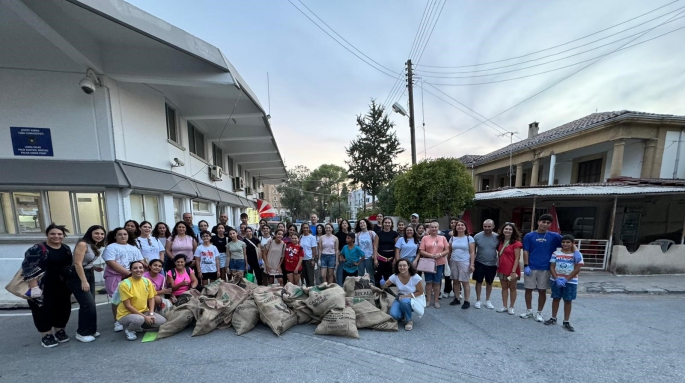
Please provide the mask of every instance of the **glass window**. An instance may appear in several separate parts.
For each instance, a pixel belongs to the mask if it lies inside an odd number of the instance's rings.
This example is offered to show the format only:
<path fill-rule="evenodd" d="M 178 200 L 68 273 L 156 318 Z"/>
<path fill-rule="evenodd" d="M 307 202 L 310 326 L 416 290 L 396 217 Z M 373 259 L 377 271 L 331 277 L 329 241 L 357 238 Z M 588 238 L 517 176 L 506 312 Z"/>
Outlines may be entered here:
<path fill-rule="evenodd" d="M 70 233 L 77 233 L 74 229 L 72 210 L 73 211 L 70 199 L 70 193 L 65 191 L 48 191 L 48 201 L 50 208 L 50 219 L 55 223 L 59 225 L 63 225 L 68 229 Z"/>
<path fill-rule="evenodd" d="M 223 154 L 222 149 L 215 144 L 212 144 L 212 148 L 213 160 L 214 165 L 221 167 L 222 169 L 224 168 L 223 159 Z"/>
<path fill-rule="evenodd" d="M 237 176 L 240 177 L 244 177 L 243 172 L 242 166 L 240 165 L 238 165 L 238 172 Z"/>
<path fill-rule="evenodd" d="M 39 234 L 43 232 L 44 224 L 42 221 L 41 216 L 43 213 L 43 206 L 40 193 L 36 192 L 13 192 L 15 211 L 19 231 L 19 234 Z"/>
<path fill-rule="evenodd" d="M 165 102 L 167 131 L 168 139 L 180 144 L 180 140 L 178 138 L 176 119 L 176 113 L 175 109 Z"/>
<path fill-rule="evenodd" d="M 600 182 L 602 174 L 602 158 L 597 159 L 578 163 L 578 168 L 577 183 L 595 183 Z"/>
<path fill-rule="evenodd" d="M 131 194 L 129 197 L 131 209 L 131 219 L 132 219 L 140 223 L 144 218 L 143 195 Z"/>
<path fill-rule="evenodd" d="M 205 143 L 204 134 L 200 131 L 193 125 L 190 123 L 188 123 L 188 132 L 189 142 L 188 144 L 190 152 L 198 156 L 203 159 L 206 159 L 205 152 Z"/>
<path fill-rule="evenodd" d="M 155 222 L 159 222 L 159 204 L 157 196 L 152 195 L 130 194 L 131 215 L 132 219 L 138 222 L 147 221 L 151 222 L 154 226 Z"/>
<path fill-rule="evenodd" d="M 10 193 L 0 193 L 0 234 L 16 234 L 15 221 L 12 206 L 12 202 L 11 198 Z"/>
<path fill-rule="evenodd" d="M 182 220 L 182 213 L 181 213 L 183 201 L 181 198 L 173 198 L 174 212 L 174 224 Z"/>
<path fill-rule="evenodd" d="M 193 212 L 205 213 L 209 213 L 210 211 L 210 206 L 209 202 L 199 201 L 193 201 Z"/>
<path fill-rule="evenodd" d="M 104 222 L 105 213 L 104 208 L 104 194 L 100 193 L 73 193 L 76 209 L 77 224 L 79 228 L 79 233 L 85 233 L 92 225 L 99 225 L 105 227 Z"/>
<path fill-rule="evenodd" d="M 235 173 L 234 167 L 234 163 L 233 159 L 229 156 L 227 156 L 228 163 L 227 164 L 227 172 L 229 176 L 234 177 L 234 171 Z"/>

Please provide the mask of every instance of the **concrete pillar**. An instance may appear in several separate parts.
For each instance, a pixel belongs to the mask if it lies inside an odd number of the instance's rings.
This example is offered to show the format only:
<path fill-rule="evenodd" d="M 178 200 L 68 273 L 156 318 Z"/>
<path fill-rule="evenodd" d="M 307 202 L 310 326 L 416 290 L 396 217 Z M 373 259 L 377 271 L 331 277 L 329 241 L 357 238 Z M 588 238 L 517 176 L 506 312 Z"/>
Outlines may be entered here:
<path fill-rule="evenodd" d="M 474 178 L 474 188 L 476 192 L 480 191 L 481 183 L 481 176 L 480 174 L 476 174 Z"/>
<path fill-rule="evenodd" d="M 517 165 L 516 163 L 515 183 L 515 187 L 517 187 L 517 188 L 522 186 L 523 174 L 523 163 L 518 163 Z"/>
<path fill-rule="evenodd" d="M 614 142 L 613 153 L 609 178 L 616 178 L 621 176 L 622 170 L 623 161 L 625 145 L 625 140 L 618 140 Z"/>
<path fill-rule="evenodd" d="M 538 184 L 539 161 L 539 160 L 540 159 L 534 159 L 532 162 L 532 168 L 531 175 L 530 186 L 537 186 Z"/>
<path fill-rule="evenodd" d="M 554 185 L 555 171 L 556 160 L 556 156 L 553 152 L 550 156 L 550 166 L 548 180 L 548 185 Z"/>
<path fill-rule="evenodd" d="M 653 170 L 656 152 L 657 139 L 649 139 L 644 141 L 644 147 L 643 160 L 641 172 L 641 178 L 657 178 L 652 174 Z"/>

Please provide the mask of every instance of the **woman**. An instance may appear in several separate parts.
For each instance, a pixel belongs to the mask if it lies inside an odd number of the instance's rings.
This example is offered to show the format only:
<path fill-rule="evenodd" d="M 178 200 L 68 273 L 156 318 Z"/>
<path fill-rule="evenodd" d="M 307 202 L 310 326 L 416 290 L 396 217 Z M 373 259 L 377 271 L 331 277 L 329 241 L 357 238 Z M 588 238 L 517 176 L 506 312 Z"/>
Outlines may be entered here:
<path fill-rule="evenodd" d="M 418 250 L 420 241 L 411 225 L 405 228 L 404 235 L 399 237 L 399 238 L 395 244 L 395 264 L 401 259 L 405 259 L 415 268 L 418 261 Z"/>
<path fill-rule="evenodd" d="M 322 277 L 321 260 L 319 256 L 317 263 L 315 267 L 314 274 L 315 284 L 319 284 L 323 282 Z M 325 235 L 325 228 L 323 224 L 317 224 L 315 229 L 310 227 L 315 233 L 316 241 L 317 245 L 321 238 Z"/>
<path fill-rule="evenodd" d="M 374 266 L 376 270 L 375 276 L 376 286 L 380 288 L 381 287 L 380 280 L 387 280 L 393 273 L 393 264 L 395 249 L 395 244 L 399 234 L 393 230 L 394 226 L 392 219 L 387 217 L 382 220 L 381 226 L 381 230 L 377 232 L 378 241 L 376 242 L 376 246 L 374 257 Z"/>
<path fill-rule="evenodd" d="M 297 228 L 295 224 L 289 224 L 287 227 L 287 235 L 284 235 L 283 240 L 286 244 L 290 243 L 291 240 L 290 239 L 293 234 L 297 235 L 298 233 Z"/>
<path fill-rule="evenodd" d="M 319 243 L 316 238 L 311 232 L 310 225 L 307 223 L 302 223 L 300 231 L 300 245 L 303 249 L 304 253 L 304 257 L 302 261 L 303 268 L 302 275 L 307 287 L 311 287 L 315 285 L 314 273 L 315 269 L 315 265 L 318 261 L 319 257 L 321 253 Z"/>
<path fill-rule="evenodd" d="M 425 272 L 424 276 L 426 284 L 426 295 L 427 307 L 429 306 L 432 298 L 434 301 L 434 307 L 437 309 L 441 307 L 438 301 L 440 294 L 440 290 L 444 269 L 446 262 L 446 257 L 449 253 L 449 245 L 445 237 L 438 234 L 439 224 L 436 220 L 429 224 L 429 230 L 428 234 L 422 238 L 420 246 L 420 257 L 435 260 L 436 266 L 436 273 Z"/>
<path fill-rule="evenodd" d="M 259 285 L 263 285 L 263 270 L 260 263 L 261 257 L 260 244 L 260 240 L 255 237 L 254 233 L 252 228 L 248 226 L 245 230 L 246 236 L 243 241 L 246 245 L 247 263 L 255 277 L 255 279 Z"/>
<path fill-rule="evenodd" d="M 263 256 L 266 272 L 268 276 L 267 284 L 274 284 L 276 280 L 279 285 L 283 285 L 283 276 L 282 267 L 286 244 L 283 240 L 284 231 L 281 229 L 277 229 L 275 236 L 272 240 L 269 240 L 263 252 Z"/>
<path fill-rule="evenodd" d="M 202 220 L 198 223 L 199 231 L 198 233 L 194 233 L 196 234 L 196 238 L 198 242 L 198 244 L 202 243 L 201 234 L 204 231 L 208 231 L 209 229 L 209 225 L 207 221 L 203 220 Z"/>
<path fill-rule="evenodd" d="M 205 286 L 213 281 L 217 280 L 220 277 L 218 272 L 220 268 L 219 253 L 218 249 L 211 243 L 212 234 L 207 229 L 199 233 L 202 242 L 196 249 L 195 253 L 196 265 L 196 273 L 203 286 Z"/>
<path fill-rule="evenodd" d="M 124 228 L 119 227 L 109 232 L 107 236 L 107 246 L 104 251 L 102 258 L 106 264 L 106 268 L 104 274 L 105 286 L 108 296 L 111 298 L 122 279 L 128 277 L 130 273 L 129 267 L 132 261 L 136 261 L 143 260 L 142 254 L 136 246 L 136 240 L 130 236 L 128 231 Z M 111 307 L 113 315 L 115 319 L 114 328 L 115 332 L 123 331 L 123 327 L 117 320 L 117 306 L 112 303 Z"/>
<path fill-rule="evenodd" d="M 269 284 L 266 270 L 265 261 L 266 248 L 268 244 L 273 238 L 271 234 L 271 228 L 267 225 L 261 227 L 261 233 L 259 253 L 260 255 L 260 262 L 263 267 L 264 265 L 264 270 L 262 274 L 263 275 L 263 279 L 262 283 L 265 285 Z"/>
<path fill-rule="evenodd" d="M 419 239 L 420 240 L 425 234 L 425 225 L 421 223 L 416 226 L 415 231 Z"/>
<path fill-rule="evenodd" d="M 165 284 L 166 280 L 163 271 L 163 265 L 161 260 L 155 259 L 150 262 L 149 266 L 149 270 L 144 273 L 143 276 L 151 281 L 154 286 L 156 291 L 155 302 L 155 308 L 163 308 L 163 299 L 166 294 L 171 294 L 172 292 L 171 288 L 165 288 Z"/>
<path fill-rule="evenodd" d="M 347 233 L 353 233 L 351 226 L 348 220 L 343 219 L 340 223 L 338 228 L 338 232 L 335 234 L 337 238 L 338 242 L 338 266 L 336 270 L 336 280 L 338 284 L 342 287 L 344 282 L 343 275 L 343 263 L 342 256 L 340 253 L 346 244 L 346 239 Z"/>
<path fill-rule="evenodd" d="M 335 283 L 335 270 L 338 262 L 337 261 L 339 253 L 338 248 L 338 238 L 333 234 L 334 228 L 332 224 L 328 223 L 325 226 L 325 234 L 318 240 L 318 253 L 321 254 L 321 274 L 322 282 Z"/>
<path fill-rule="evenodd" d="M 238 239 L 238 233 L 235 229 L 228 230 L 230 240 L 227 245 L 227 253 L 229 260 L 229 271 L 233 279 L 242 280 L 244 274 L 246 269 L 247 262 L 247 258 L 245 253 L 246 243 Z"/>
<path fill-rule="evenodd" d="M 121 300 L 117 308 L 116 320 L 123 326 L 127 340 L 132 341 L 137 339 L 136 332 L 143 331 L 143 325 L 149 328 L 157 328 L 167 320 L 160 315 L 155 313 L 155 297 L 157 293 L 153 284 L 148 279 L 143 277 L 145 266 L 141 261 L 135 261 L 130 264 L 131 276 L 123 281 L 119 286 L 119 293 Z"/>
<path fill-rule="evenodd" d="M 513 223 L 508 222 L 500 229 L 499 236 L 498 257 L 499 259 L 498 274 L 502 289 L 502 298 L 503 306 L 496 312 L 503 312 L 507 311 L 511 315 L 515 314 L 514 306 L 517 296 L 517 282 L 520 277 L 520 268 L 519 259 L 521 254 L 522 244 L 520 241 L 520 235 L 516 227 Z M 510 300 L 509 306 L 507 306 L 508 297 Z"/>
<path fill-rule="evenodd" d="M 283 230 L 284 234 L 285 233 L 287 232 L 286 227 L 286 225 L 282 222 L 281 222 L 277 224 L 276 230 Z M 275 236 L 275 231 L 274 234 Z"/>
<path fill-rule="evenodd" d="M 368 272 L 370 281 L 375 284 L 374 279 L 373 263 L 375 256 L 375 251 L 378 247 L 378 237 L 374 231 L 370 230 L 371 226 L 369 219 L 360 219 L 357 223 L 355 230 L 356 234 L 356 244 L 363 250 L 365 257 L 359 265 L 359 276 L 363 276 Z"/>
<path fill-rule="evenodd" d="M 155 226 L 152 232 L 152 237 L 156 238 L 162 245 L 165 250 L 166 250 L 166 245 L 167 239 L 171 236 L 171 232 L 165 222 L 158 222 Z M 170 257 L 166 256 L 166 251 L 165 251 L 164 255 L 161 259 L 163 260 L 164 264 L 164 269 L 167 270 L 173 268 L 173 261 Z"/>
<path fill-rule="evenodd" d="M 129 220 L 125 222 L 124 227 L 129 234 L 129 237 L 133 238 L 133 240 L 137 239 L 141 234 L 140 226 L 137 221 L 133 220 Z M 137 246 L 137 243 L 134 245 Z"/>
<path fill-rule="evenodd" d="M 71 291 L 63 280 L 64 270 L 68 270 L 72 263 L 72 251 L 63 241 L 68 231 L 64 226 L 51 223 L 45 231 L 47 240 L 33 246 L 25 252 L 25 257 L 22 263 L 23 280 L 28 281 L 30 289 L 28 294 L 32 299 L 28 300 L 35 326 L 42 336 L 42 345 L 48 349 L 70 340 L 64 330 L 70 317 L 71 309 Z"/>
<path fill-rule="evenodd" d="M 185 255 L 187 266 L 193 269 L 195 266 L 194 253 L 198 244 L 195 238 L 192 234 L 192 229 L 188 224 L 183 221 L 179 221 L 174 227 L 171 237 L 167 240 L 166 247 L 166 256 L 174 260 L 176 255 L 181 254 Z"/>
<path fill-rule="evenodd" d="M 397 231 L 400 236 L 402 236 L 404 235 L 404 231 L 406 227 L 406 223 L 404 221 L 400 220 L 399 222 L 398 220 L 398 229 Z"/>
<path fill-rule="evenodd" d="M 411 299 L 413 297 L 419 297 L 424 293 L 421 278 L 416 272 L 412 265 L 405 259 L 400 259 L 394 266 L 394 272 L 386 283 L 386 288 L 392 285 L 398 286 L 398 294 L 390 309 L 390 314 L 396 321 L 406 320 L 405 330 L 410 331 L 413 329 Z"/>
<path fill-rule="evenodd" d="M 76 245 L 73 254 L 73 266 L 67 279 L 67 283 L 71 292 L 79 303 L 79 322 L 77 332 L 76 339 L 82 342 L 92 342 L 99 334 L 97 331 L 97 315 L 95 303 L 95 282 L 94 271 L 102 271 L 102 268 L 94 265 L 95 260 L 100 256 L 100 251 L 105 245 L 105 229 L 99 225 L 95 225 L 90 227 Z"/>
<path fill-rule="evenodd" d="M 451 295 L 455 295 L 453 292 L 453 284 L 451 278 L 451 265 L 450 268 L 450 272 L 443 275 L 445 283 L 444 284 L 444 288 L 440 298 L 447 298 Z M 455 227 L 457 219 L 452 217 L 449 222 L 449 228 L 442 233 L 449 242 L 455 231 Z"/>
<path fill-rule="evenodd" d="M 218 258 L 219 256 L 220 276 L 220 280 L 226 281 L 226 265 L 227 267 L 226 258 L 227 247 L 228 238 L 225 236 L 226 226 L 220 223 L 216 225 L 216 235 L 211 237 L 211 242 L 217 249 L 219 253 Z"/>
<path fill-rule="evenodd" d="M 449 260 L 449 264 L 451 273 L 451 279 L 455 296 L 454 300 L 449 304 L 455 306 L 459 304 L 459 295 L 460 283 L 463 294 L 464 301 L 462 305 L 462 309 L 468 309 L 470 306 L 470 287 L 469 283 L 470 275 L 470 261 L 475 255 L 475 241 L 466 231 L 466 223 L 462 220 L 456 220 L 452 234 L 453 234 L 449 241 L 451 255 Z"/>
<path fill-rule="evenodd" d="M 140 249 L 144 259 L 148 264 L 151 260 L 158 259 L 163 259 L 165 249 L 161 242 L 156 238 L 152 236 L 152 224 L 146 220 L 140 223 L 140 236 L 136 238 L 137 246 Z"/>
<path fill-rule="evenodd" d="M 257 230 L 257 233 L 253 232 L 253 235 L 256 235 L 261 241 L 262 230 L 263 226 L 268 226 L 268 224 L 266 220 L 264 219 L 260 219 L 259 222 Z"/>
<path fill-rule="evenodd" d="M 186 258 L 184 254 L 179 254 L 174 257 L 174 268 L 168 271 L 166 275 L 167 285 L 171 287 L 171 300 L 174 304 L 176 302 L 176 298 L 187 291 L 192 288 L 194 289 L 198 286 L 198 281 L 195 275 L 185 262 Z"/>

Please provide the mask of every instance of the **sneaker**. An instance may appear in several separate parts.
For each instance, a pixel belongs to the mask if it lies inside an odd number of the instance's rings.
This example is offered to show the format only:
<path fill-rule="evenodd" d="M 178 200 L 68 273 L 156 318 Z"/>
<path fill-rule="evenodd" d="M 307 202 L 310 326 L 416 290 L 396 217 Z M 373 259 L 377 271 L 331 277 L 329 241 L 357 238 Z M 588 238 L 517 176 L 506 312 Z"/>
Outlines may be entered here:
<path fill-rule="evenodd" d="M 508 314 L 510 315 L 514 315 L 515 313 L 515 312 L 514 308 L 509 308 L 508 310 Z"/>
<path fill-rule="evenodd" d="M 489 309 L 494 309 L 494 305 L 488 300 L 487 302 L 486 300 L 485 307 Z"/>
<path fill-rule="evenodd" d="M 118 322 L 118 321 L 114 323 L 114 332 L 120 332 L 124 330 L 123 326 Z"/>
<path fill-rule="evenodd" d="M 436 301 L 434 304 L 434 306 L 437 310 L 438 309 L 441 307 L 439 303 L 439 302 Z"/>
<path fill-rule="evenodd" d="M 64 329 L 57 331 L 54 335 L 54 336 L 59 343 L 64 343 L 69 341 L 70 339 L 69 337 L 64 330 Z"/>
<path fill-rule="evenodd" d="M 44 348 L 52 348 L 58 346 L 59 344 L 58 342 L 52 334 L 48 334 L 42 338 L 41 342 Z"/>
<path fill-rule="evenodd" d="M 574 332 L 575 330 L 573 326 L 568 322 L 563 322 L 563 328 L 570 332 Z"/>
<path fill-rule="evenodd" d="M 464 309 L 468 309 L 470 306 L 470 302 L 466 301 L 464 301 L 461 308 Z"/>
<path fill-rule="evenodd" d="M 449 296 L 452 297 L 456 296 L 455 295 L 453 291 L 451 292 L 450 292 Z"/>
<path fill-rule="evenodd" d="M 98 337 L 101 335 L 100 333 L 96 331 L 93 336 L 97 338 Z"/>
<path fill-rule="evenodd" d="M 440 294 L 440 298 L 442 299 L 443 298 L 448 298 L 449 296 L 449 295 L 443 292 Z"/>
<path fill-rule="evenodd" d="M 541 312 L 537 312 L 535 315 L 535 321 L 539 322 L 543 322 L 544 320 L 543 316 L 542 316 Z"/>
<path fill-rule="evenodd" d="M 503 313 L 507 311 L 507 308 L 506 307 L 502 307 L 502 308 L 496 310 L 496 312 L 501 313 Z"/>
<path fill-rule="evenodd" d="M 124 330 L 127 340 L 132 341 L 133 341 L 137 339 L 137 335 L 136 334 L 134 331 Z"/>
<path fill-rule="evenodd" d="M 459 305 L 460 303 L 459 299 L 454 298 L 452 302 L 450 302 L 450 305 L 453 306 Z"/>
<path fill-rule="evenodd" d="M 526 310 L 524 313 L 520 314 L 520 318 L 524 319 L 528 318 L 532 318 L 534 315 L 532 311 L 533 310 Z"/>
<path fill-rule="evenodd" d="M 481 308 L 481 303 L 482 302 L 478 301 L 474 304 L 474 308 L 479 309 Z"/>
<path fill-rule="evenodd" d="M 81 342 L 86 343 L 93 342 L 95 339 L 95 337 L 90 335 L 87 335 L 83 336 L 77 333 L 76 338 L 78 340 Z"/>
<path fill-rule="evenodd" d="M 549 319 L 543 323 L 546 325 L 556 325 L 557 321 L 557 318 L 551 318 Z"/>
<path fill-rule="evenodd" d="M 465 299 L 463 298 L 463 294 L 461 293 L 460 293 L 459 298 L 461 300 Z"/>

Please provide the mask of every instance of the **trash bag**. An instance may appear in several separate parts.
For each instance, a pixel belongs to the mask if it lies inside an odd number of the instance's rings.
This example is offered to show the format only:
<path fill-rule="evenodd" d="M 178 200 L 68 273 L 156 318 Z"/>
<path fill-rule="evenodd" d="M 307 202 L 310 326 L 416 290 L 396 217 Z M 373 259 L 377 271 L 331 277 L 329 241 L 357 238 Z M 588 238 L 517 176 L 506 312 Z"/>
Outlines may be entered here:
<path fill-rule="evenodd" d="M 372 285 L 368 276 L 364 276 L 360 277 L 346 277 L 344 284 L 344 289 L 346 297 L 366 299 L 373 303 L 374 297 L 374 293 L 372 289 Z"/>
<path fill-rule="evenodd" d="M 182 331 L 192 322 L 195 317 L 191 309 L 188 306 L 182 307 L 175 306 L 166 313 L 166 322 L 159 327 L 158 332 L 157 339 L 162 339 L 173 335 Z"/>
<path fill-rule="evenodd" d="M 308 296 L 304 303 L 309 307 L 316 316 L 321 317 L 325 316 L 330 311 L 334 309 L 343 309 L 345 306 L 345 291 L 336 284 L 323 283 L 307 290 Z"/>
<path fill-rule="evenodd" d="M 280 287 L 275 287 L 259 286 L 253 292 L 254 299 L 259 311 L 261 321 L 269 326 L 276 335 L 280 335 L 288 329 L 297 323 L 297 314 L 289 308 L 283 301 L 282 296 L 284 293 L 284 289 Z"/>
<path fill-rule="evenodd" d="M 397 294 L 397 287 L 393 286 L 383 291 L 374 294 L 374 303 L 381 311 L 385 313 L 389 313 L 390 308 L 394 301 Z M 390 292 L 387 291 L 390 290 Z"/>
<path fill-rule="evenodd" d="M 346 307 L 342 309 L 333 309 L 328 312 L 317 327 L 315 331 L 315 335 L 327 335 L 344 336 L 354 338 L 359 338 L 359 335 L 355 321 L 355 311 L 350 307 Z"/>
<path fill-rule="evenodd" d="M 248 332 L 254 328 L 259 321 L 259 311 L 254 299 L 247 299 L 236 308 L 233 314 L 231 323 L 236 332 L 236 335 L 241 335 Z"/>
<path fill-rule="evenodd" d="M 383 312 L 373 304 L 366 299 L 352 298 L 347 297 L 345 303 L 355 311 L 356 318 L 355 322 L 358 329 L 365 328 L 369 328 L 381 331 L 398 331 L 398 323 L 388 314 Z"/>
<path fill-rule="evenodd" d="M 285 304 L 296 313 L 298 319 L 297 323 L 299 324 L 320 323 L 321 319 L 324 315 L 318 316 L 306 305 L 305 301 L 309 296 L 308 292 L 300 287 L 288 282 L 284 288 L 285 292 L 282 297 Z"/>
<path fill-rule="evenodd" d="M 247 299 L 248 293 L 244 289 L 237 285 L 218 280 L 207 285 L 203 291 L 203 295 L 199 299 L 199 308 L 197 318 L 197 322 L 194 330 L 192 336 L 207 334 L 219 326 L 222 328 L 230 327 L 231 317 L 234 311 L 241 303 Z"/>

